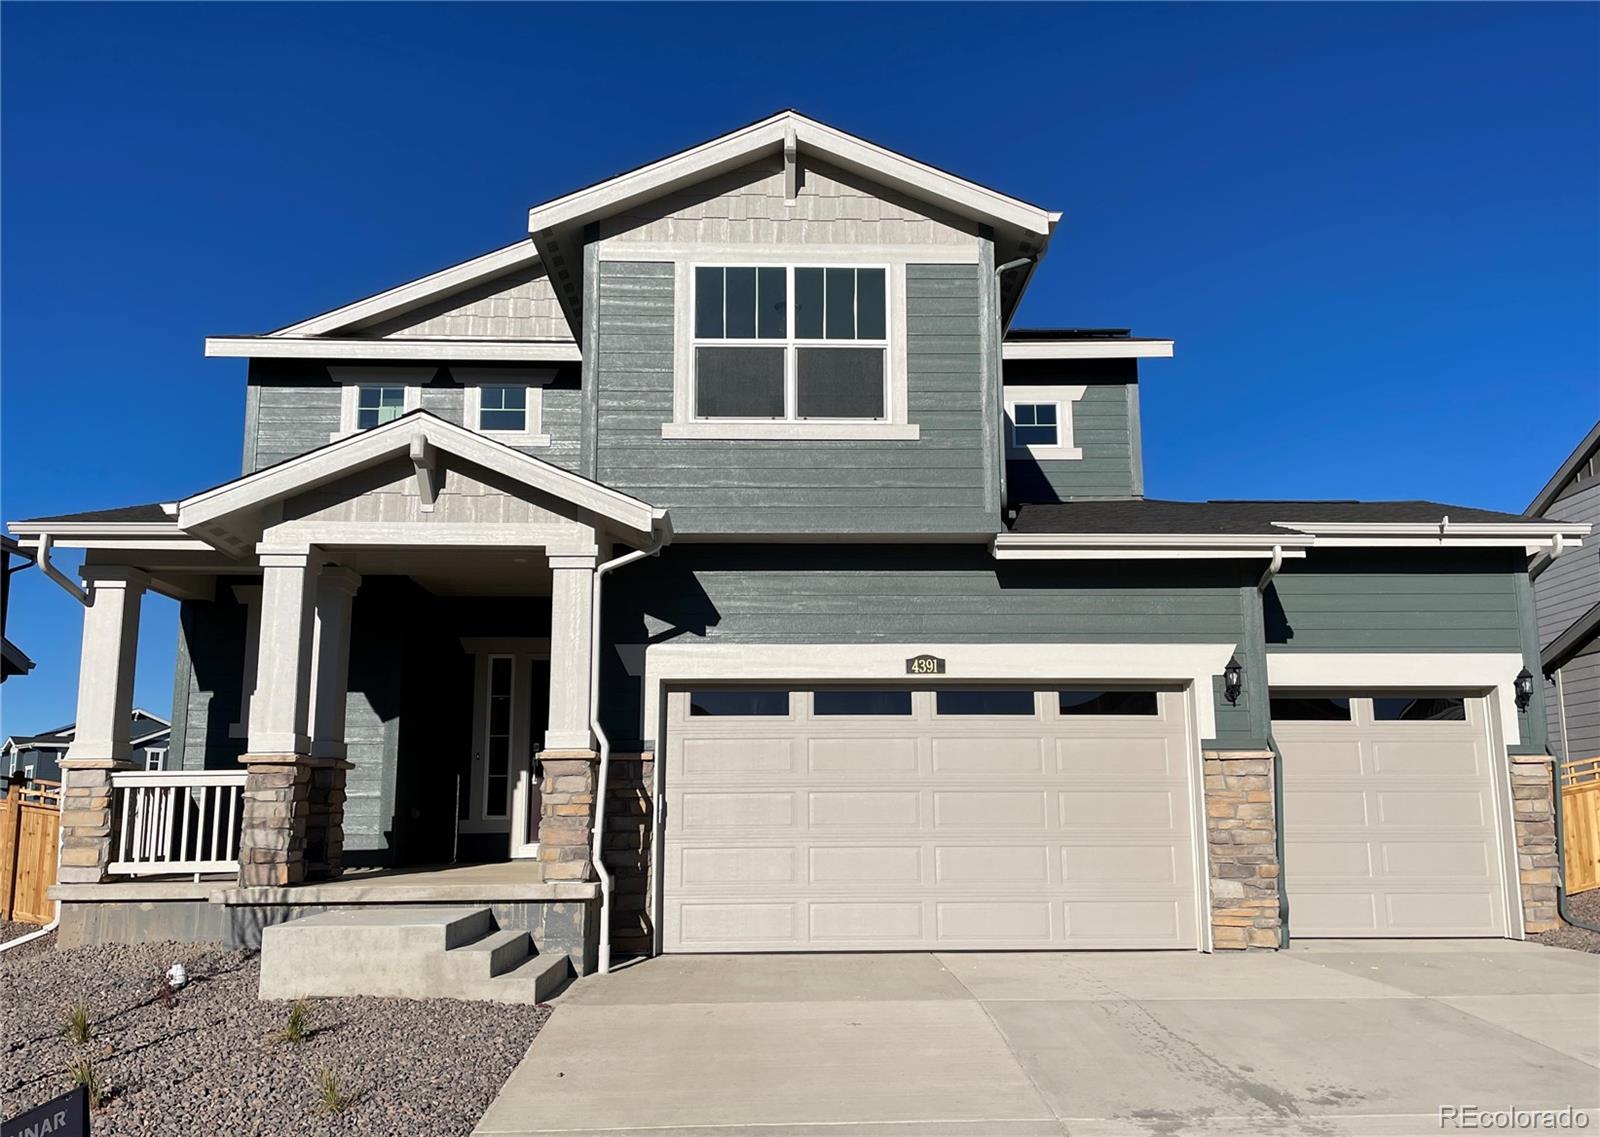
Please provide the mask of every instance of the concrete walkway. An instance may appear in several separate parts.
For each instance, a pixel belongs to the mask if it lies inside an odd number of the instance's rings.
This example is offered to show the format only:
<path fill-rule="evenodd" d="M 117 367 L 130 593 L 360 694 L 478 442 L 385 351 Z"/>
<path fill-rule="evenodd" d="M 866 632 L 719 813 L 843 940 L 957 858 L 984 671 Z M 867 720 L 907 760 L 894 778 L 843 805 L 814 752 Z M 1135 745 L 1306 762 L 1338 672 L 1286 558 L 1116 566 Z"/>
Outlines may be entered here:
<path fill-rule="evenodd" d="M 1260 1134 L 1357 1135 L 1440 1134 L 1440 1106 L 1583 1108 L 1591 1131 L 1600 1132 L 1600 957 L 1507 941 L 1326 941 L 1275 954 L 1116 953 L 677 956 L 640 963 L 602 979 L 583 979 L 568 993 L 475 1132 L 483 1137 L 561 1133 L 706 1137 L 1025 1137 L 1127 1134 Z"/>

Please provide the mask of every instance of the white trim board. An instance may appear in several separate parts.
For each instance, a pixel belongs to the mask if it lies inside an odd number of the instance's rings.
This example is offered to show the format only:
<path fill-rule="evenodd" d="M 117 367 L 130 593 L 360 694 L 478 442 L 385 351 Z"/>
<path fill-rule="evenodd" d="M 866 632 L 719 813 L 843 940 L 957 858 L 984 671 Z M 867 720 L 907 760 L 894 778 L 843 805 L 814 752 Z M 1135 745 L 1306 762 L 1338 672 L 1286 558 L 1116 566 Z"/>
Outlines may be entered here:
<path fill-rule="evenodd" d="M 545 363 L 582 361 L 581 349 L 573 341 L 546 341 L 451 338 L 407 339 L 337 339 L 280 337 L 276 334 L 265 336 L 223 336 L 206 338 L 204 355 L 214 358 L 275 358 L 430 361 L 516 362 Z"/>
<path fill-rule="evenodd" d="M 1007 360 L 1045 360 L 1131 358 L 1171 358 L 1174 354 L 1174 340 L 1105 340 L 1018 341 L 1002 343 L 1002 359 Z"/>
<path fill-rule="evenodd" d="M 1268 687 L 1312 689 L 1401 689 L 1424 690 L 1459 689 L 1490 693 L 1507 746 L 1521 744 L 1513 681 L 1526 662 L 1517 653 L 1407 653 L 1267 652 Z"/>
<path fill-rule="evenodd" d="M 1041 684 L 1086 680 L 1100 682 L 1145 681 L 1189 684 L 1204 697 L 1195 697 L 1195 721 L 1199 741 L 1216 737 L 1216 719 L 1210 684 L 1238 649 L 1236 644 L 1043 643 L 1039 644 L 864 643 L 792 644 L 667 643 L 648 646 L 644 652 L 644 729 L 660 739 L 663 685 L 700 681 L 733 681 L 806 683 L 852 681 L 921 686 L 968 681 L 1022 680 Z M 947 673 L 936 676 L 906 676 L 905 659 L 929 653 L 946 660 Z"/>

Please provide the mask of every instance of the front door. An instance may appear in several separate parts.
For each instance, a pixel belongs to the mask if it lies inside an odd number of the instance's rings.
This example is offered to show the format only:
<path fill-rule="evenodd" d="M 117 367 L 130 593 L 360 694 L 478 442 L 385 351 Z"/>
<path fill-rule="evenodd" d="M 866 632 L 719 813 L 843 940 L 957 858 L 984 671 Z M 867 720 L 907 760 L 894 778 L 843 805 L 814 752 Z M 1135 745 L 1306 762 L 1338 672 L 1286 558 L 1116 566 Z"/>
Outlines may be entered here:
<path fill-rule="evenodd" d="M 547 715 L 549 672 L 547 641 L 504 640 L 474 651 L 475 671 L 470 765 L 458 810 L 459 824 L 458 860 L 536 858 L 539 803 L 537 779 L 533 775 L 534 755 L 542 744 Z"/>

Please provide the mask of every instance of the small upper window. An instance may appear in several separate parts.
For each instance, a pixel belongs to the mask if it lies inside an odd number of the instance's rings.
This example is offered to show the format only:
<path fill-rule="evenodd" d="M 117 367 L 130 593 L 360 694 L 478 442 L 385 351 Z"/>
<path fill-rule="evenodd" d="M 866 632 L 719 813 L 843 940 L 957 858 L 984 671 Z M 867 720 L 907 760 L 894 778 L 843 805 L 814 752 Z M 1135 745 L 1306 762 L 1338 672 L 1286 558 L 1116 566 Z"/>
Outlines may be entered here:
<path fill-rule="evenodd" d="M 881 690 L 847 689 L 843 690 L 820 690 L 813 693 L 813 714 L 820 716 L 910 716 L 913 712 L 911 690 Z"/>
<path fill-rule="evenodd" d="M 783 716 L 789 713 L 789 692 L 785 690 L 757 690 L 744 690 L 692 691 L 689 696 L 690 715 L 696 717 L 762 717 Z"/>
<path fill-rule="evenodd" d="M 381 384 L 361 384 L 358 389 L 356 425 L 358 430 L 366 430 L 389 422 L 405 413 L 405 398 L 406 392 L 404 387 Z"/>
<path fill-rule="evenodd" d="M 1373 701 L 1373 721 L 1465 721 L 1465 699 L 1452 697 L 1400 696 L 1396 697 L 1375 697 Z"/>
<path fill-rule="evenodd" d="M 963 715 L 984 716 L 989 715 L 1030 716 L 1035 713 L 1035 698 L 1033 690 L 979 689 L 941 689 L 936 692 L 936 713 L 940 715 Z"/>
<path fill-rule="evenodd" d="M 166 761 L 168 752 L 166 748 L 147 748 L 145 752 L 145 766 L 147 771 L 163 771 L 166 767 Z"/>
<path fill-rule="evenodd" d="M 479 402 L 478 429 L 487 432 L 524 432 L 527 428 L 527 390 L 526 386 L 502 385 L 483 385 L 480 389 Z"/>
<path fill-rule="evenodd" d="M 1054 403 L 1020 403 L 1013 406 L 1012 442 L 1015 448 L 1025 448 L 1029 446 L 1056 446 L 1060 444 L 1059 407 Z"/>
<path fill-rule="evenodd" d="M 1271 695 L 1270 700 L 1270 717 L 1277 721 L 1351 721 L 1350 699 L 1341 697 L 1297 696 Z"/>
<path fill-rule="evenodd" d="M 1089 716 L 1110 715 L 1128 715 L 1151 716 L 1158 714 L 1157 692 L 1132 690 L 1123 691 L 1063 690 L 1058 693 L 1059 713 L 1064 716 L 1077 715 Z"/>

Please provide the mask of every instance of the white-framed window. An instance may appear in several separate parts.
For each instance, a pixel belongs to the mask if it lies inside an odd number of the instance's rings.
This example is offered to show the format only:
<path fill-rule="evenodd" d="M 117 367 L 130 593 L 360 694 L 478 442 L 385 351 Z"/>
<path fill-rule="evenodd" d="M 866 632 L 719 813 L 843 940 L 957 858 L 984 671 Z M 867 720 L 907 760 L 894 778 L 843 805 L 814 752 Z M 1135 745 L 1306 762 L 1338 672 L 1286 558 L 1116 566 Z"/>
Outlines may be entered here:
<path fill-rule="evenodd" d="M 24 775 L 27 780 L 31 781 L 35 779 L 36 765 L 31 763 L 25 765 L 23 768 Z"/>
<path fill-rule="evenodd" d="M 145 770 L 150 771 L 162 771 L 166 769 L 166 765 L 168 753 L 168 748 L 164 747 L 157 748 L 148 746 L 145 751 Z"/>
<path fill-rule="evenodd" d="M 421 390 L 436 374 L 437 368 L 372 367 L 362 366 L 329 366 L 329 374 L 341 387 L 340 427 L 330 437 L 337 440 L 381 425 L 421 407 Z"/>
<path fill-rule="evenodd" d="M 1088 389 L 1081 385 L 1007 385 L 1004 389 L 1005 437 L 1008 458 L 1030 457 L 1041 460 L 1077 460 L 1083 457 L 1082 449 L 1074 443 L 1073 414 L 1076 406 Z"/>
<path fill-rule="evenodd" d="M 693 275 L 692 417 L 694 421 L 833 422 L 888 422 L 889 410 L 888 268 L 882 265 L 694 265 Z"/>
<path fill-rule="evenodd" d="M 471 429 L 514 446 L 531 447 L 549 446 L 550 440 L 542 426 L 542 392 L 555 376 L 553 369 L 503 368 L 458 368 L 452 368 L 452 376 L 464 387 L 463 422 Z"/>

